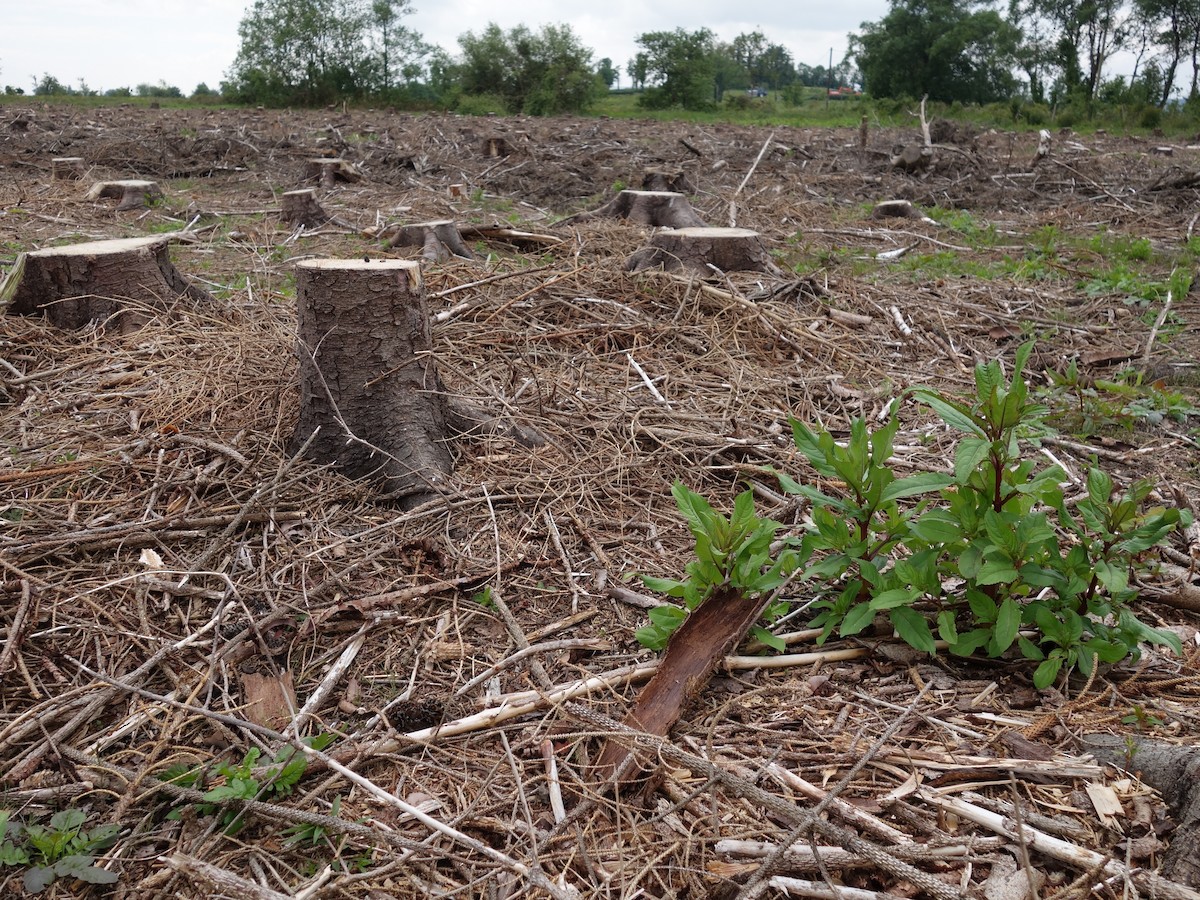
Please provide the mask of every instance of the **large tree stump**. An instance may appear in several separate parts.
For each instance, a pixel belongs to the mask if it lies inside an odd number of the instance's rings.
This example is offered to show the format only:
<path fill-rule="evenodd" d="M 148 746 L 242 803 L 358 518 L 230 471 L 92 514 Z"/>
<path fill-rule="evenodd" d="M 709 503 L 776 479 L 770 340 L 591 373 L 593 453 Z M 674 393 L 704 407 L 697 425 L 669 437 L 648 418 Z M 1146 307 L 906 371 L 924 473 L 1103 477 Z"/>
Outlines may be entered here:
<path fill-rule="evenodd" d="M 667 271 L 687 271 L 710 277 L 718 272 L 741 271 L 756 271 L 777 275 L 781 274 L 770 258 L 756 231 L 740 228 L 691 227 L 657 232 L 650 239 L 649 245 L 633 253 L 625 263 L 625 270 L 634 272 L 651 268 L 661 268 Z"/>
<path fill-rule="evenodd" d="M 80 157 L 60 157 L 51 159 L 51 172 L 53 180 L 77 180 L 83 177 L 85 166 L 84 159 Z"/>
<path fill-rule="evenodd" d="M 315 179 L 323 190 L 331 190 L 338 181 L 349 183 L 356 183 L 362 181 L 362 176 L 353 165 L 343 159 L 337 158 L 316 158 L 308 160 L 306 167 L 306 179 L 311 181 Z"/>
<path fill-rule="evenodd" d="M 645 191 L 623 190 L 607 203 L 594 211 L 582 213 L 564 220 L 561 224 L 587 221 L 599 218 L 618 218 L 627 220 L 633 223 L 658 227 L 679 228 L 704 227 L 705 223 L 696 213 L 685 196 L 680 193 L 668 191 Z"/>
<path fill-rule="evenodd" d="M 658 192 L 688 193 L 694 191 L 685 173 L 681 170 L 671 170 L 652 168 L 645 170 L 641 186 L 643 191 Z"/>
<path fill-rule="evenodd" d="M 101 241 L 38 250 L 21 254 L 0 287 L 0 307 L 7 307 L 7 313 L 22 315 L 44 314 L 48 322 L 60 328 L 75 329 L 93 321 L 115 325 L 123 334 L 135 330 L 159 312 L 165 311 L 170 300 L 184 295 L 197 302 L 212 302 L 212 297 L 186 280 L 171 263 L 168 252 L 169 236 L 153 236 Z"/>
<path fill-rule="evenodd" d="M 315 189 L 309 188 L 282 193 L 282 219 L 288 224 L 294 227 L 316 228 L 330 221 L 331 217 L 321 206 L 316 197 Z"/>
<path fill-rule="evenodd" d="M 119 198 L 120 201 L 116 208 L 117 212 L 144 208 L 148 201 L 161 199 L 164 195 L 156 182 L 147 180 L 134 179 L 103 182 L 98 182 L 85 194 L 85 199 L 91 201 L 109 198 Z"/>
<path fill-rule="evenodd" d="M 436 220 L 401 226 L 399 231 L 388 241 L 388 248 L 411 247 L 422 247 L 422 257 L 434 262 L 443 262 L 453 257 L 471 260 L 476 259 L 475 255 L 464 243 L 457 226 L 452 220 Z"/>
<path fill-rule="evenodd" d="M 347 476 L 378 479 L 383 497 L 412 506 L 438 495 L 451 470 L 445 394 L 431 353 L 430 321 L 419 263 L 413 261 L 312 259 L 297 264 L 298 355 L 300 363 L 301 409 L 291 445 L 292 453 L 305 447 L 308 458 L 337 465 Z"/>

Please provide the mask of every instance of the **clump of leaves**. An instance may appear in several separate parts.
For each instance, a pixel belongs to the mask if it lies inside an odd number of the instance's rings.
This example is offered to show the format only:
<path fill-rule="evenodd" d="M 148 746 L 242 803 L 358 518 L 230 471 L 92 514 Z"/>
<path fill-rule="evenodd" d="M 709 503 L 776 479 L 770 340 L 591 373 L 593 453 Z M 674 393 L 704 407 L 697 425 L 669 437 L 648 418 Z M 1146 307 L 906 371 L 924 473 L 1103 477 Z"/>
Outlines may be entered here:
<path fill-rule="evenodd" d="M 11 822 L 9 811 L 0 811 L 0 866 L 29 866 L 22 879 L 25 890 L 34 893 L 40 892 L 58 878 L 73 878 L 92 884 L 110 884 L 117 881 L 118 873 L 95 866 L 95 853 L 110 846 L 116 841 L 121 826 L 111 824 L 85 829 L 86 811 L 72 808 L 55 813 L 47 825 L 30 824 L 22 825 Z"/>
<path fill-rule="evenodd" d="M 1008 378 L 998 360 L 975 367 L 975 395 L 961 400 L 928 388 L 912 394 L 962 435 L 955 449 L 953 475 L 926 473 L 899 478 L 889 463 L 899 422 L 894 418 L 872 434 L 863 419 L 854 422 L 844 445 L 827 432 L 793 422 L 794 443 L 823 481 L 820 487 L 779 475 L 783 490 L 812 500 L 812 525 L 799 544 L 777 558 L 769 552 L 778 524 L 755 518 L 749 497 L 728 521 L 700 498 L 675 496 L 697 540 L 697 557 L 683 582 L 646 578 L 646 585 L 682 598 L 691 610 L 715 583 L 754 586 L 760 576 L 771 591 L 803 563 L 802 578 L 819 586 L 814 625 L 823 628 L 822 638 L 857 635 L 882 616 L 911 647 L 933 653 L 938 636 L 952 654 L 1000 656 L 1014 648 L 1036 665 L 1032 682 L 1041 689 L 1075 668 L 1088 675 L 1096 664 L 1138 657 L 1140 642 L 1164 644 L 1181 653 L 1178 637 L 1140 622 L 1129 605 L 1137 593 L 1129 587 L 1131 569 L 1185 519 L 1178 509 L 1143 508 L 1152 490 L 1148 482 L 1137 482 L 1121 493 L 1097 467 L 1088 472 L 1085 496 L 1069 507 L 1059 486 L 1066 474 L 1023 450 L 1046 426 L 1047 408 L 1033 400 L 1022 374 L 1033 344 L 1024 344 L 1016 354 L 1013 375 Z M 664 640 L 686 613 L 678 608 L 651 612 L 650 636 Z M 735 552 L 761 531 L 754 553 Z"/>
<path fill-rule="evenodd" d="M 695 539 L 695 559 L 687 564 L 683 581 L 643 576 L 645 586 L 683 600 L 684 607 L 670 604 L 655 608 L 649 612 L 650 623 L 634 632 L 638 641 L 650 649 L 662 649 L 686 615 L 719 588 L 729 586 L 747 595 L 764 596 L 784 583 L 800 564 L 796 540 L 785 538 L 777 554 L 773 554 L 771 547 L 782 524 L 755 514 L 753 493 L 748 490 L 737 496 L 731 518 L 719 513 L 701 496 L 677 481 L 672 488 L 672 494 Z M 783 643 L 766 628 L 756 626 L 751 632 L 767 646 L 782 650 Z M 787 603 L 770 603 L 763 614 L 770 622 L 787 610 Z"/>
<path fill-rule="evenodd" d="M 194 804 L 197 815 L 219 815 L 222 828 L 227 836 L 235 836 L 246 824 L 239 801 L 287 797 L 304 775 L 307 765 L 306 757 L 291 745 L 282 748 L 269 763 L 259 767 L 261 752 L 258 748 L 250 748 L 239 763 L 219 762 L 215 768 L 213 781 L 220 781 L 204 792 L 204 801 Z M 203 769 L 180 765 L 169 768 L 164 774 L 163 780 L 176 785 L 199 788 L 205 778 Z M 304 745 L 321 751 L 334 741 L 333 734 L 324 733 L 303 740 Z M 167 819 L 180 820 L 183 814 L 182 807 L 174 809 L 167 815 Z"/>

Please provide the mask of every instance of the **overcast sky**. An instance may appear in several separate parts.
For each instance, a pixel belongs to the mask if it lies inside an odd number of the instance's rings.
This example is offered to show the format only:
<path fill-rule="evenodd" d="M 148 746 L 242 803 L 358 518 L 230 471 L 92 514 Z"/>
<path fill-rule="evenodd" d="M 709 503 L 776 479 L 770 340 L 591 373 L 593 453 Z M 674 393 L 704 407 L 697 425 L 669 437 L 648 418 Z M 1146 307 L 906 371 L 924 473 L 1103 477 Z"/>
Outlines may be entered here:
<path fill-rule="evenodd" d="M 96 91 L 163 81 L 189 94 L 200 81 L 215 89 L 224 77 L 238 50 L 237 27 L 251 0 L 41 0 L 37 2 L 6 2 L 0 33 L 0 85 L 15 85 L 28 91 L 45 72 L 76 88 L 81 78 Z M 624 64 L 636 51 L 635 36 L 648 31 L 709 27 L 723 40 L 757 29 L 789 50 L 797 63 L 826 64 L 832 47 L 836 63 L 846 51 L 846 34 L 885 15 L 888 0 L 849 0 L 799 3 L 773 0 L 746 5 L 708 0 L 588 0 L 524 0 L 518 4 L 489 0 L 413 0 L 414 12 L 404 22 L 430 42 L 457 54 L 457 36 L 467 31 L 481 31 L 491 20 L 507 29 L 522 23 L 535 30 L 543 24 L 569 24 L 598 60 L 608 56 L 621 70 L 621 84 L 625 84 Z"/>

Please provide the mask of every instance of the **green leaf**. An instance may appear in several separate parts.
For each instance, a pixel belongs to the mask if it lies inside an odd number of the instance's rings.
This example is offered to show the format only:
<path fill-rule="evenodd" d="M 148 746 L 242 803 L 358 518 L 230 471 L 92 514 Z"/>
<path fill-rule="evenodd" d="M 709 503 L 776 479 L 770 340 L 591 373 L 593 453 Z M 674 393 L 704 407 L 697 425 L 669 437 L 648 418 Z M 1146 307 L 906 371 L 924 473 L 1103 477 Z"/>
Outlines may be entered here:
<path fill-rule="evenodd" d="M 678 627 L 686 617 L 686 612 L 678 607 L 671 605 L 662 605 L 649 610 L 648 617 L 651 623 L 657 627 L 672 630 Z"/>
<path fill-rule="evenodd" d="M 1033 677 L 1033 683 L 1037 689 L 1042 690 L 1052 684 L 1058 675 L 1062 665 L 1063 659 L 1061 655 L 1053 654 L 1040 664 L 1035 671 Z"/>
<path fill-rule="evenodd" d="M 920 591 L 908 588 L 894 588 L 880 593 L 872 598 L 868 605 L 870 609 L 875 611 L 891 609 L 909 604 L 920 595 Z"/>
<path fill-rule="evenodd" d="M 52 867 L 34 866 L 27 870 L 22 880 L 25 890 L 31 893 L 39 893 L 55 880 L 56 875 Z"/>
<path fill-rule="evenodd" d="M 842 621 L 838 630 L 841 637 L 849 637 L 859 633 L 873 621 L 875 613 L 868 603 L 859 603 L 852 607 L 846 614 Z"/>
<path fill-rule="evenodd" d="M 938 634 L 940 638 L 952 646 L 958 641 L 959 637 L 957 630 L 955 614 L 950 610 L 941 610 L 937 615 L 937 624 Z"/>
<path fill-rule="evenodd" d="M 751 633 L 754 638 L 766 646 L 778 652 L 785 650 L 787 645 L 783 640 L 768 629 L 760 626 L 755 626 L 751 629 Z"/>
<path fill-rule="evenodd" d="M 932 654 L 936 651 L 936 645 L 927 621 L 921 614 L 909 607 L 890 608 L 888 615 L 899 637 L 913 648 Z"/>
<path fill-rule="evenodd" d="M 684 591 L 685 583 L 678 580 L 642 575 L 641 580 L 643 584 L 647 589 L 666 594 L 675 597 L 681 597 Z"/>
<path fill-rule="evenodd" d="M 1013 581 L 1017 578 L 1018 574 L 1011 561 L 1005 557 L 986 559 L 975 579 L 979 585 L 1006 584 Z"/>
<path fill-rule="evenodd" d="M 939 490 L 948 486 L 952 483 L 951 479 L 944 475 L 936 473 L 923 473 L 894 481 L 885 488 L 882 494 L 882 502 L 886 503 L 899 499 Z"/>
<path fill-rule="evenodd" d="M 54 865 L 55 874 L 61 877 L 69 877 L 93 884 L 114 884 L 118 879 L 118 873 L 95 866 L 93 857 L 84 855 L 75 855 L 66 857 Z"/>
<path fill-rule="evenodd" d="M 980 437 L 986 437 L 986 433 L 968 407 L 956 401 L 952 401 L 945 398 L 937 392 L 926 390 L 919 390 L 914 392 L 914 396 L 931 407 L 946 424 L 962 432 Z"/>
<path fill-rule="evenodd" d="M 989 648 L 989 652 L 994 649 L 993 656 L 998 655 L 1008 649 L 1016 638 L 1021 620 L 1021 607 L 1009 596 L 999 606 Z"/>
<path fill-rule="evenodd" d="M 954 474 L 954 482 L 960 485 L 965 485 L 973 473 L 977 471 L 987 458 L 991 448 L 991 443 L 982 437 L 964 437 L 960 441 L 955 451 Z"/>
<path fill-rule="evenodd" d="M 992 633 L 989 628 L 976 628 L 960 635 L 957 641 L 950 646 L 950 652 L 958 656 L 969 656 L 989 641 Z"/>
<path fill-rule="evenodd" d="M 952 514 L 945 510 L 935 509 L 927 512 L 910 523 L 910 531 L 914 536 L 923 541 L 934 544 L 952 543 L 961 539 L 963 535 L 960 523 Z"/>

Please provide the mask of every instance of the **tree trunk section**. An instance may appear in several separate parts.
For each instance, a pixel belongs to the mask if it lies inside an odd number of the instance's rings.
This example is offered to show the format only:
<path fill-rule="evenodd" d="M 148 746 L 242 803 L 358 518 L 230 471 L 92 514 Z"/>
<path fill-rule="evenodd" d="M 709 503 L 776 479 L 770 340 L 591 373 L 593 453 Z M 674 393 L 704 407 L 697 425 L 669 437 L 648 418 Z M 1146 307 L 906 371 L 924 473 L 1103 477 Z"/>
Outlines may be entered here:
<path fill-rule="evenodd" d="M 362 176 L 352 164 L 343 159 L 337 158 L 315 158 L 308 160 L 306 167 L 306 179 L 310 181 L 316 180 L 323 190 L 330 190 L 334 188 L 337 182 L 356 183 L 362 181 Z"/>
<path fill-rule="evenodd" d="M 92 322 L 102 322 L 122 333 L 133 332 L 159 313 L 167 311 L 169 301 L 183 295 L 198 303 L 215 302 L 207 292 L 193 286 L 173 267 L 168 254 L 169 236 L 144 237 L 92 242 L 22 253 L 0 287 L 0 307 L 7 307 L 7 313 L 22 315 L 43 314 L 51 325 L 74 330 Z"/>
<path fill-rule="evenodd" d="M 644 173 L 641 190 L 650 192 L 691 193 L 693 189 L 684 172 L 680 170 L 646 169 Z"/>
<path fill-rule="evenodd" d="M 316 199 L 315 189 L 309 188 L 285 192 L 282 196 L 282 218 L 289 225 L 293 227 L 315 228 L 328 223 L 332 219 Z"/>
<path fill-rule="evenodd" d="M 82 178 L 85 170 L 84 158 L 79 157 L 61 157 L 51 159 L 52 180 L 77 180 Z"/>
<path fill-rule="evenodd" d="M 655 233 L 651 238 L 648 246 L 635 252 L 625 263 L 625 270 L 634 272 L 651 268 L 695 273 L 707 277 L 720 273 L 734 271 L 756 271 L 776 275 L 781 274 L 770 258 L 756 231 L 741 228 L 689 227 Z"/>
<path fill-rule="evenodd" d="M 335 465 L 350 478 L 369 477 L 378 480 L 382 497 L 411 507 L 439 495 L 452 468 L 444 391 L 431 352 L 430 322 L 419 264 L 411 261 L 314 259 L 297 264 L 298 353 L 300 364 L 300 416 L 290 447 L 296 453 L 307 444 L 307 457 Z"/>
<path fill-rule="evenodd" d="M 85 199 L 91 201 L 102 199 L 120 198 L 116 208 L 118 212 L 144 208 L 149 201 L 161 199 L 163 194 L 157 182 L 146 180 L 120 180 L 107 182 L 98 182 L 85 194 Z"/>
<path fill-rule="evenodd" d="M 453 257 L 471 260 L 477 259 L 472 251 L 463 243 L 459 230 L 452 220 L 437 220 L 401 226 L 399 232 L 387 243 L 390 248 L 422 247 L 422 257 L 433 262 L 443 262 Z"/>
<path fill-rule="evenodd" d="M 645 191 L 623 190 L 605 205 L 593 211 L 582 213 L 564 220 L 563 224 L 588 221 L 599 218 L 620 218 L 636 224 L 658 227 L 681 228 L 702 227 L 706 224 L 696 213 L 685 196 L 680 193 L 668 191 Z"/>

